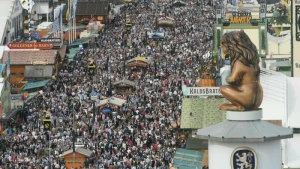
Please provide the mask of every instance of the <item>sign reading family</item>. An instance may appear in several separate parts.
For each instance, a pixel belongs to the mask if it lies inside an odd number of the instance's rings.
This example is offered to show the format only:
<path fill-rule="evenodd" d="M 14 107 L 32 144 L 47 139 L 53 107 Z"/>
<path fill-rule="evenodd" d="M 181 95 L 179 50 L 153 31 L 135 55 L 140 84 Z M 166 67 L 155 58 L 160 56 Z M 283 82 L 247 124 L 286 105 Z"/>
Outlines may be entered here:
<path fill-rule="evenodd" d="M 250 24 L 251 22 L 252 17 L 251 12 L 239 11 L 237 12 L 233 12 L 229 22 L 231 23 L 229 24 Z"/>
<path fill-rule="evenodd" d="M 184 87 L 182 88 L 183 92 L 184 95 L 201 96 L 210 96 L 223 95 L 220 92 L 220 88 L 218 87 Z"/>
<path fill-rule="evenodd" d="M 49 42 L 11 42 L 13 43 L 9 43 L 8 46 L 9 49 L 36 49 L 45 50 L 49 50 L 53 48 L 53 44 Z"/>

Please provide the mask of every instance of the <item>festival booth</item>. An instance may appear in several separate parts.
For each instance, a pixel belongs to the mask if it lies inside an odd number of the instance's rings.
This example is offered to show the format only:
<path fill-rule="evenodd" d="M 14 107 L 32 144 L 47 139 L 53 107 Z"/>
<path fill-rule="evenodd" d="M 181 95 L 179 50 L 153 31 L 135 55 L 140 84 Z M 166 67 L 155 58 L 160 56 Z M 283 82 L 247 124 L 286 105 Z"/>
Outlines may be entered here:
<path fill-rule="evenodd" d="M 112 112 L 114 116 L 115 114 L 116 116 L 116 111 L 112 111 L 116 109 L 113 108 L 112 110 L 112 106 L 117 106 L 115 107 L 121 108 L 126 102 L 126 100 L 124 99 L 119 98 L 115 97 L 111 97 L 109 98 L 104 98 L 96 103 L 96 107 L 101 109 L 101 111 L 103 114 L 107 114 Z"/>
<path fill-rule="evenodd" d="M 136 57 L 132 59 L 131 59 L 126 62 L 127 67 L 131 68 L 131 70 L 140 70 L 147 67 L 148 65 L 149 64 L 147 59 L 145 58 L 147 57 Z"/>
<path fill-rule="evenodd" d="M 115 89 L 115 93 L 124 94 L 130 94 L 134 89 L 136 85 L 137 84 L 133 81 L 128 80 L 124 79 L 113 83 L 114 89 Z"/>
<path fill-rule="evenodd" d="M 74 167 L 78 168 L 80 167 L 84 167 L 85 165 L 86 159 L 92 155 L 92 151 L 83 148 L 77 147 L 76 147 L 74 153 L 72 149 L 64 152 L 61 156 L 64 159 L 66 166 L 67 169 L 70 169 Z"/>
<path fill-rule="evenodd" d="M 159 19 L 158 22 L 158 26 L 165 27 L 173 27 L 174 25 L 174 19 L 170 17 L 163 17 Z"/>
<path fill-rule="evenodd" d="M 52 43 L 45 42 L 27 43 L 13 43 L 9 44 L 9 48 L 18 50 L 12 50 L 6 49 L 3 54 L 2 62 L 5 63 L 10 59 L 10 73 L 9 82 L 13 85 L 11 92 L 13 94 L 21 94 L 23 89 L 27 83 L 34 80 L 35 81 L 50 79 L 54 76 L 55 72 L 57 72 L 59 61 L 59 55 L 57 50 L 48 50 L 53 47 Z M 25 50 L 24 48 L 30 48 Z M 45 48 L 46 50 L 40 50 Z"/>

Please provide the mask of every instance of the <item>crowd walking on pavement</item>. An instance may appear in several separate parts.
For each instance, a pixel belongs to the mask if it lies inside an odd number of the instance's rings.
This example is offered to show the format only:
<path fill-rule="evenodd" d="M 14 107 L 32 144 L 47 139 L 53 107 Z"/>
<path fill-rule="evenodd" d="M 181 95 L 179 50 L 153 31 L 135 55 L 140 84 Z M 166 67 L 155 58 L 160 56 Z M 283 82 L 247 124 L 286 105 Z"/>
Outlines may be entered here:
<path fill-rule="evenodd" d="M 176 152 L 176 148 L 185 148 L 185 141 L 179 141 L 179 126 L 181 115 L 182 94 L 181 85 L 195 86 L 197 80 L 200 76 L 199 66 L 203 57 L 212 51 L 212 31 L 214 22 L 213 5 L 210 0 L 188 1 L 186 6 L 180 7 L 172 7 L 170 2 L 166 0 L 158 1 L 149 0 L 130 5 L 126 4 L 120 9 L 120 13 L 106 25 L 105 29 L 99 32 L 99 36 L 91 40 L 88 46 L 80 51 L 69 64 L 61 69 L 56 78 L 51 81 L 44 89 L 25 106 L 22 114 L 14 118 L 3 135 L 0 139 L 0 168 L 32 169 L 43 168 L 53 168 L 62 169 L 66 167 L 61 154 L 66 151 L 72 149 L 73 138 L 85 148 L 93 152 L 91 156 L 85 160 L 85 168 L 150 169 L 163 169 L 172 167 L 172 158 Z M 102 113 L 102 107 L 96 107 L 93 114 L 93 102 L 91 98 L 91 91 L 98 93 L 98 97 L 109 97 L 113 96 L 127 101 L 122 107 L 108 104 L 104 107 L 111 109 L 111 113 Z M 124 79 L 133 81 L 137 84 L 131 93 L 118 93 L 113 91 L 112 83 Z M 147 57 L 149 64 L 144 70 L 133 70 L 125 66 L 124 62 L 135 57 Z M 165 16 L 174 18 L 174 27 L 159 27 L 156 20 Z M 156 32 L 164 32 L 164 39 L 160 41 L 154 41 L 145 34 Z M 50 131 L 45 131 L 42 120 L 48 115 L 53 123 Z M 88 66 L 91 61 L 96 66 L 94 75 L 90 76 Z M 130 31 L 126 30 L 126 18 L 130 18 L 132 25 Z"/>

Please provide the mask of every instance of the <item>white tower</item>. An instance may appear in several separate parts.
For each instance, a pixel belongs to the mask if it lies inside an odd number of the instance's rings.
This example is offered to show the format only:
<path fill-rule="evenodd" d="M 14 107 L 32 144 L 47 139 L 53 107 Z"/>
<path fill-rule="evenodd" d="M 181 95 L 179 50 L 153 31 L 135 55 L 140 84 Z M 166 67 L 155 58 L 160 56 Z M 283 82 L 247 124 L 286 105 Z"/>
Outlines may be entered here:
<path fill-rule="evenodd" d="M 262 120 L 262 109 L 258 110 L 246 111 L 227 111 L 227 120 L 218 124 L 207 127 L 202 129 L 198 129 L 197 133 L 197 137 L 209 140 L 208 151 L 209 149 L 209 168 L 214 169 L 282 169 L 282 158 L 281 139 L 291 138 L 293 137 L 293 133 L 292 129 L 282 127 L 266 122 Z"/>

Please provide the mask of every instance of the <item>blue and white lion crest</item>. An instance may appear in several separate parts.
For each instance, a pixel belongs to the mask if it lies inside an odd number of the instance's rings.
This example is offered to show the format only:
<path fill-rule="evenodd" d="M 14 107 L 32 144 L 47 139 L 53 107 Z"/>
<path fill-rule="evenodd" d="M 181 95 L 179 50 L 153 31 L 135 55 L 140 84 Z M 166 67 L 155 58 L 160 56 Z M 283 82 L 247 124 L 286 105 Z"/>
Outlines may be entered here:
<path fill-rule="evenodd" d="M 239 148 L 235 149 L 233 153 L 232 152 L 231 161 L 232 169 L 257 169 L 257 159 L 255 151 L 253 149 L 245 147 L 241 148 Z"/>

